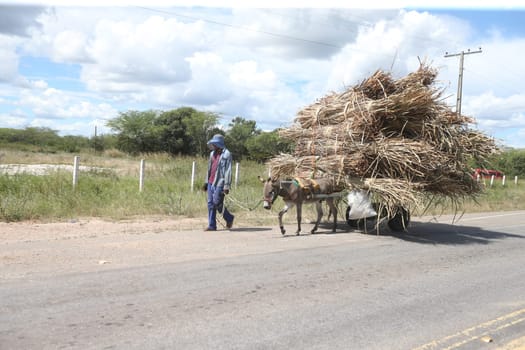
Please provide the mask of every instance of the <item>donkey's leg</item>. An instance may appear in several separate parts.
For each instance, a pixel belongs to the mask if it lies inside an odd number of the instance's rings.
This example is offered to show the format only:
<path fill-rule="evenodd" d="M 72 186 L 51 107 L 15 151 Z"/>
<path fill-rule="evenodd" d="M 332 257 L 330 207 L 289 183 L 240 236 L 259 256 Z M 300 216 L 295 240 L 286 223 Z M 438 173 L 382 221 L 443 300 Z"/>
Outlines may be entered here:
<path fill-rule="evenodd" d="M 317 214 L 317 219 L 315 224 L 311 231 L 312 234 L 314 234 L 317 230 L 322 217 L 323 216 L 322 203 L 321 201 L 320 201 L 315 202 L 315 203 Z"/>
<path fill-rule="evenodd" d="M 297 222 L 298 228 L 296 232 L 296 235 L 299 235 L 301 231 L 301 226 L 302 208 L 302 202 L 299 202 L 295 205 L 297 205 L 296 209 L 297 215 Z"/>
<path fill-rule="evenodd" d="M 284 235 L 286 231 L 285 232 L 284 226 L 282 222 L 283 215 L 291 208 L 293 207 L 293 203 L 289 202 L 285 202 L 285 205 L 278 215 L 279 221 L 279 225 L 282 235 Z"/>
<path fill-rule="evenodd" d="M 327 203 L 333 215 L 333 223 L 332 232 L 336 232 L 337 226 L 337 207 L 334 202 L 333 198 L 327 198 Z"/>

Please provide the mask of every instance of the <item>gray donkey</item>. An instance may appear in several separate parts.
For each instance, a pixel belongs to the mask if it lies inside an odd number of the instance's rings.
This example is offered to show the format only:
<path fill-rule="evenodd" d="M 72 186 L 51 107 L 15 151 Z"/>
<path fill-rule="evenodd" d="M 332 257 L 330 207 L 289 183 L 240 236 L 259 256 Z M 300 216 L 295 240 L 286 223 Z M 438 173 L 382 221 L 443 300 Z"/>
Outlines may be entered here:
<path fill-rule="evenodd" d="M 333 216 L 333 225 L 332 232 L 335 232 L 337 227 L 337 208 L 334 202 L 334 198 L 329 196 L 321 196 L 331 194 L 341 190 L 334 185 L 333 181 L 327 178 L 311 179 L 307 179 L 297 178 L 289 180 L 274 179 L 268 178 L 266 181 L 259 176 L 259 180 L 264 184 L 263 189 L 263 207 L 266 209 L 271 209 L 273 203 L 279 195 L 283 198 L 285 205 L 278 215 L 279 219 L 279 225 L 282 235 L 286 232 L 283 225 L 282 220 L 283 215 L 291 208 L 296 207 L 298 228 L 295 235 L 299 235 L 301 231 L 302 203 L 315 203 L 317 212 L 317 220 L 311 231 L 312 234 L 316 232 L 323 214 L 322 207 L 322 201 L 325 199 L 330 209 L 330 212 Z"/>

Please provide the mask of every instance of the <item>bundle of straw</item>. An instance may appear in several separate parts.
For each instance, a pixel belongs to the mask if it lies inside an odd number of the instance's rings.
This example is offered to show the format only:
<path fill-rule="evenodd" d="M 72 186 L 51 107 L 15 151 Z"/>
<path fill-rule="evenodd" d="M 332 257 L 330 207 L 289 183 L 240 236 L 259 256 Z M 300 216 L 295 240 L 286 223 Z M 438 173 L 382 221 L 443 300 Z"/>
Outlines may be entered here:
<path fill-rule="evenodd" d="M 390 213 L 400 206 L 407 208 L 419 205 L 424 198 L 447 198 L 455 202 L 478 195 L 483 188 L 472 178 L 468 164 L 470 159 L 484 160 L 499 150 L 493 139 L 469 127 L 476 121 L 472 118 L 455 113 L 444 103 L 443 90 L 434 86 L 438 71 L 422 62 L 417 70 L 397 80 L 389 73 L 378 70 L 373 75 L 341 93 L 330 93 L 298 112 L 291 127 L 280 130 L 280 136 L 295 143 L 294 154 L 281 154 L 268 162 L 272 176 L 279 177 L 303 176 L 308 177 L 332 177 L 336 183 L 343 183 L 347 189 L 358 188 L 368 190 L 376 200 Z"/>

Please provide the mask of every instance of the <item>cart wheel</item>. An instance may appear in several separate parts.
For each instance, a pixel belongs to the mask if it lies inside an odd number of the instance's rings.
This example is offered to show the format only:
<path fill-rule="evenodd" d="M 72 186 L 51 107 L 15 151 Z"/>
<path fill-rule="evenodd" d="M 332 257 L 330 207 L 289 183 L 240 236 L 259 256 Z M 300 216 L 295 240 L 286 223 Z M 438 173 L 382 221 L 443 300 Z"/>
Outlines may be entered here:
<path fill-rule="evenodd" d="M 349 219 L 351 208 L 349 205 L 346 211 L 346 221 L 349 226 L 354 229 L 365 230 L 366 230 L 370 227 L 374 226 L 374 221 L 375 223 L 376 217 L 375 216 L 367 218 L 357 219 Z"/>
<path fill-rule="evenodd" d="M 359 223 L 360 219 L 351 219 L 349 218 L 350 216 L 351 207 L 349 206 L 348 205 L 346 212 L 346 221 L 348 225 L 352 228 L 357 228 L 360 226 Z"/>
<path fill-rule="evenodd" d="M 392 218 L 388 220 L 388 227 L 393 231 L 399 232 L 400 231 L 405 231 L 407 228 L 410 222 L 410 212 L 406 209 L 402 207 L 399 207 L 396 212 L 396 213 Z"/>

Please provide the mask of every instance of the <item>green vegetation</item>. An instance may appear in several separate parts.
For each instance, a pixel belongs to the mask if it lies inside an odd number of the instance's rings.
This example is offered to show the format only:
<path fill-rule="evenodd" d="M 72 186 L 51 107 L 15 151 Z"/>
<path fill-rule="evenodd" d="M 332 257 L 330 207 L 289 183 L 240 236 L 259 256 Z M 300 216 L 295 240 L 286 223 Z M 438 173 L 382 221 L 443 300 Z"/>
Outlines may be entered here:
<path fill-rule="evenodd" d="M 218 125 L 219 115 L 207 112 L 201 112 L 189 107 L 183 107 L 169 111 L 128 111 L 109 121 L 107 125 L 116 132 L 117 148 L 122 151 L 133 155 L 150 152 L 165 152 L 172 155 L 203 156 L 208 154 L 206 143 L 213 135 L 219 133 L 225 135 L 225 141 L 232 153 L 235 160 L 249 159 L 261 162 L 280 152 L 284 152 L 290 149 L 290 143 L 283 141 L 271 144 L 267 141 L 278 138 L 277 131 L 264 132 L 257 128 L 256 122 L 239 117 L 233 118 L 226 131 L 221 130 Z"/>
<path fill-rule="evenodd" d="M 421 214 L 428 215 L 453 214 L 454 213 L 460 214 L 464 212 L 468 213 L 479 212 L 498 211 L 521 210 L 525 210 L 525 179 L 522 179 L 517 185 L 512 181 L 508 181 L 504 187 L 499 178 L 491 188 L 490 181 L 486 180 L 485 191 L 473 200 L 469 198 L 460 203 L 455 203 L 445 200 L 428 209 L 425 213 L 414 213 L 415 216 Z"/>
<path fill-rule="evenodd" d="M 82 217 L 98 217 L 116 219 L 144 216 L 207 217 L 205 193 L 201 191 L 207 165 L 207 159 L 203 157 L 172 157 L 166 154 L 145 154 L 135 157 L 126 156 L 115 158 L 104 156 L 80 155 L 81 165 L 105 169 L 101 171 L 80 171 L 77 187 L 73 187 L 71 171 L 62 170 L 55 171 L 43 176 L 21 173 L 12 175 L 0 174 L 0 221 L 42 220 L 51 221 Z M 239 175 L 236 186 L 232 191 L 232 199 L 236 200 L 229 205 L 233 213 L 244 211 L 248 207 L 255 207 L 262 195 L 258 175 L 264 176 L 267 172 L 264 165 L 253 161 L 246 160 L 239 164 Z M 24 158 L 26 164 L 41 163 L 42 158 L 52 164 L 65 164 L 68 156 L 63 154 L 43 155 L 36 153 L 25 153 L 25 157 L 21 157 L 21 152 L 15 152 L 14 158 Z M 143 192 L 139 192 L 139 171 L 141 159 L 145 159 L 145 179 Z M 191 178 L 193 161 L 196 169 L 193 193 L 191 189 Z M 4 159 L 11 160 L 10 152 L 4 150 Z M 73 156 L 69 156 L 70 165 L 73 161 Z"/>
<path fill-rule="evenodd" d="M 79 136 L 59 136 L 57 132 L 48 128 L 39 128 L 29 127 L 23 130 L 15 129 L 0 128 L 0 149 L 17 150 L 32 152 L 53 153 L 65 152 L 74 153 L 87 152 L 101 154 L 106 151 L 115 150 L 134 156 L 146 153 L 166 153 L 172 156 L 191 156 L 198 157 L 207 156 L 208 152 L 207 141 L 216 133 L 224 134 L 226 143 L 232 152 L 234 160 L 238 161 L 247 159 L 262 163 L 274 155 L 283 152 L 288 152 L 292 147 L 290 142 L 280 139 L 277 130 L 266 132 L 257 128 L 256 122 L 239 117 L 233 118 L 225 132 L 218 125 L 219 116 L 208 112 L 202 112 L 186 106 L 169 111 L 130 111 L 119 113 L 119 116 L 106 122 L 114 133 L 109 135 L 97 135 L 90 138 Z"/>
<path fill-rule="evenodd" d="M 214 133 L 222 133 L 240 168 L 239 178 L 227 202 L 238 220 L 255 224 L 263 222 L 273 223 L 283 201 L 278 201 L 270 213 L 260 207 L 248 211 L 260 202 L 262 191 L 257 176 L 265 176 L 268 171 L 264 162 L 280 152 L 290 153 L 294 145 L 278 137 L 278 130 L 264 132 L 258 129 L 255 122 L 238 117 L 234 118 L 225 131 L 218 127 L 218 115 L 185 107 L 168 111 L 129 111 L 108 122 L 115 134 L 94 136 L 90 138 L 79 136 L 59 136 L 56 131 L 46 128 L 0 129 L 0 164 L 37 164 L 72 165 L 74 155 L 80 155 L 81 165 L 102 168 L 104 171 L 81 171 L 77 187 L 73 188 L 71 171 L 62 170 L 43 176 L 24 174 L 8 175 L 0 170 L 0 221 L 42 220 L 50 221 L 84 217 L 96 217 L 116 219 L 146 216 L 206 217 L 206 196 L 200 190 L 205 174 L 208 150 L 205 143 Z M 482 167 L 500 170 L 507 175 L 507 185 L 502 187 L 500 179 L 475 201 L 466 200 L 460 209 L 446 201 L 438 208 L 429 208 L 424 214 L 525 209 L 525 169 L 525 150 L 510 149 L 495 157 L 487 164 L 471 164 L 472 168 Z M 139 192 L 139 167 L 141 158 L 146 160 L 145 186 L 143 191 Z M 191 191 L 192 162 L 196 162 L 195 189 Z M 518 185 L 513 184 L 514 175 L 522 179 Z M 294 220 L 294 215 L 288 215 L 289 220 Z"/>
<path fill-rule="evenodd" d="M 96 217 L 110 219 L 121 219 L 146 216 L 195 217 L 205 218 L 207 213 L 205 193 L 200 190 L 205 176 L 207 159 L 203 157 L 173 157 L 167 154 L 144 154 L 133 157 L 117 152 L 110 152 L 104 155 L 80 154 L 81 165 L 104 168 L 102 171 L 81 171 L 76 188 L 73 188 L 71 172 L 63 170 L 53 172 L 44 176 L 25 174 L 6 175 L 0 173 L 0 221 L 6 222 L 28 220 L 50 221 L 65 220 L 83 217 Z M 276 206 L 270 213 L 259 206 L 254 210 L 248 210 L 259 204 L 262 194 L 261 185 L 256 176 L 267 175 L 267 169 L 263 164 L 248 160 L 244 160 L 239 163 L 239 175 L 236 186 L 227 198 L 227 203 L 239 221 L 254 224 L 275 223 L 277 211 L 282 207 L 282 201 L 276 202 Z M 501 180 L 497 180 L 491 188 L 487 181 L 487 191 L 477 199 L 477 203 L 469 200 L 465 201 L 463 208 L 454 208 L 449 202 L 438 208 L 430 208 L 426 214 L 452 213 L 454 210 L 470 212 L 501 210 L 525 209 L 525 186 L 522 182 L 515 185 L 512 180 L 507 182 L 506 186 L 502 186 Z M 72 164 L 74 156 L 66 154 L 42 154 L 31 152 L 12 152 L 3 150 L 4 160 L 23 159 L 26 164 L 37 163 Z M 139 171 L 141 159 L 145 159 L 146 165 L 144 191 L 139 193 Z M 193 161 L 196 165 L 194 192 L 191 191 L 191 176 Z M 288 220 L 294 220 L 294 214 L 288 216 Z M 308 207 L 306 215 L 310 215 Z M 344 211 L 344 205 L 339 208 Z"/>

